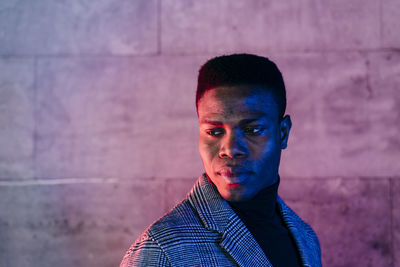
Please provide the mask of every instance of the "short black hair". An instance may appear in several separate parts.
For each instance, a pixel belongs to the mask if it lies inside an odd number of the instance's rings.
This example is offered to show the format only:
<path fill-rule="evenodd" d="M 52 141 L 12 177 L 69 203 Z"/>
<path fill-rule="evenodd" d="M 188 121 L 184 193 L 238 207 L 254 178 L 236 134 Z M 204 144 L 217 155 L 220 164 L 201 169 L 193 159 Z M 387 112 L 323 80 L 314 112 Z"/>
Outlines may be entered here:
<path fill-rule="evenodd" d="M 249 84 L 260 86 L 273 93 L 278 105 L 280 118 L 283 118 L 286 107 L 286 91 L 282 75 L 276 64 L 267 58 L 251 54 L 234 54 L 230 55 L 225 55 L 213 58 L 209 60 L 199 69 L 198 80 L 196 95 L 196 109 L 198 109 L 198 102 L 207 90 L 221 86 L 231 86 Z"/>

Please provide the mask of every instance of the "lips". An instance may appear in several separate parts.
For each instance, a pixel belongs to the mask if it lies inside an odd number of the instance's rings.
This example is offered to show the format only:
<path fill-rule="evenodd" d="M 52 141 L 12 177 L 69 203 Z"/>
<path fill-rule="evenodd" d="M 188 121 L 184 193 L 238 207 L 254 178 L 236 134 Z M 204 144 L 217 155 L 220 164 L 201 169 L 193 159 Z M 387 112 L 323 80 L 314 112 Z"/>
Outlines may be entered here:
<path fill-rule="evenodd" d="M 236 177 L 244 174 L 247 172 L 239 171 L 231 171 L 223 170 L 216 173 L 222 176 L 229 177 Z"/>
<path fill-rule="evenodd" d="M 222 169 L 215 173 L 218 175 L 226 179 L 229 184 L 232 184 L 232 186 L 238 186 L 246 180 L 247 176 L 251 174 L 251 172 L 246 170 L 230 169 Z"/>
<path fill-rule="evenodd" d="M 243 185 L 236 183 L 231 183 L 227 184 L 227 187 L 233 189 L 235 189 L 240 187 Z"/>

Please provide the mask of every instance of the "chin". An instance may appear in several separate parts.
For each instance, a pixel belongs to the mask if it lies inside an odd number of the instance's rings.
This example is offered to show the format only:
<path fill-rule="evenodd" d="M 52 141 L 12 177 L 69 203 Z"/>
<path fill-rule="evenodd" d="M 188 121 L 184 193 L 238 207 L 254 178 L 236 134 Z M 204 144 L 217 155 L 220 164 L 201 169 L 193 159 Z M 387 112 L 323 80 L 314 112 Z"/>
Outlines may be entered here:
<path fill-rule="evenodd" d="M 223 195 L 221 194 L 224 199 L 230 202 L 239 202 L 247 200 L 247 197 L 245 195 L 236 193 L 227 193 Z"/>

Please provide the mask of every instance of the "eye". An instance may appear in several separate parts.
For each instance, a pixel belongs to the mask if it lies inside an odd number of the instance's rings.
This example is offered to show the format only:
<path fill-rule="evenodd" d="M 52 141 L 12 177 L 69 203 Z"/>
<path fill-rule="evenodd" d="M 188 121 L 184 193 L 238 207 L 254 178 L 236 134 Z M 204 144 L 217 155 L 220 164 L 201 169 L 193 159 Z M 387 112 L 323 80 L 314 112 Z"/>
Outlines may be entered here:
<path fill-rule="evenodd" d="M 244 133 L 248 135 L 252 135 L 255 136 L 259 135 L 263 132 L 263 128 L 260 126 L 250 126 L 252 127 L 248 127 L 244 128 Z"/>
<path fill-rule="evenodd" d="M 223 134 L 224 132 L 225 131 L 221 128 L 213 128 L 215 129 L 210 129 L 206 130 L 206 133 L 211 136 L 219 136 Z"/>

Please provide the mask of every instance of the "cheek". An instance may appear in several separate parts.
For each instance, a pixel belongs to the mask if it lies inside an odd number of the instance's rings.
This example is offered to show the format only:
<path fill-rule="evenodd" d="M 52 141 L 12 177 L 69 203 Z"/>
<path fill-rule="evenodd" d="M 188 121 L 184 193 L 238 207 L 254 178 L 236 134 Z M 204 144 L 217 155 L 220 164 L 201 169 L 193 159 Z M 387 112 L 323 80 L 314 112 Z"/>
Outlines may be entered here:
<path fill-rule="evenodd" d="M 219 146 L 218 142 L 211 140 L 207 139 L 209 138 L 200 137 L 199 140 L 199 149 L 202 160 L 206 163 L 207 162 L 211 162 L 214 157 L 218 156 Z"/>
<path fill-rule="evenodd" d="M 251 144 L 250 148 L 253 158 L 261 160 L 260 161 L 260 163 L 267 161 L 276 156 L 279 155 L 280 151 L 280 146 L 279 139 L 274 135 L 270 135 L 256 143 Z"/>

